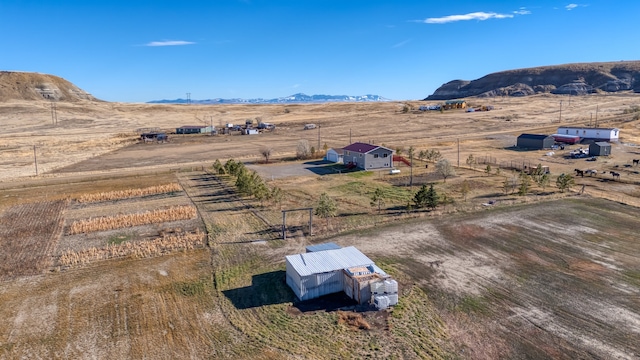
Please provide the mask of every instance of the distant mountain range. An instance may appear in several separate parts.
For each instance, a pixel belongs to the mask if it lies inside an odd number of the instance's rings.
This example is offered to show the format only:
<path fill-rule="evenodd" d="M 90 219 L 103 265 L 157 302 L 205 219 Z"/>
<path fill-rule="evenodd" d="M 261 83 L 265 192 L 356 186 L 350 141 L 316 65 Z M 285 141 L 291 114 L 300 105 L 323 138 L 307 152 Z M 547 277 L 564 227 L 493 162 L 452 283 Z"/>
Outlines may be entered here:
<path fill-rule="evenodd" d="M 185 104 L 189 103 L 194 104 L 274 104 L 315 103 L 338 102 L 381 102 L 390 100 L 377 95 L 362 95 L 358 96 L 342 95 L 308 95 L 301 93 L 288 96 L 271 99 L 255 98 L 257 99 L 242 99 L 238 98 L 226 99 L 218 98 L 214 99 L 200 100 L 177 99 L 173 100 L 154 100 L 146 103 L 159 104 Z"/>

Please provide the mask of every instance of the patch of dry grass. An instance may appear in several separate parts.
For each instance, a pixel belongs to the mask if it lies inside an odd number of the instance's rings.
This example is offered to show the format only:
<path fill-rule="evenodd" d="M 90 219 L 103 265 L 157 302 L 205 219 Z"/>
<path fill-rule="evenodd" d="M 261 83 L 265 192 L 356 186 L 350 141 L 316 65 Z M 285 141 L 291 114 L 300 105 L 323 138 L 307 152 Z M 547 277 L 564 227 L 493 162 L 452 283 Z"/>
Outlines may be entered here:
<path fill-rule="evenodd" d="M 78 220 L 69 225 L 67 232 L 69 235 L 102 231 L 117 229 L 149 224 L 190 219 L 197 218 L 197 211 L 195 207 L 191 206 L 175 206 L 167 209 L 155 210 L 142 213 L 126 214 L 122 215 L 96 218 L 92 219 Z"/>
<path fill-rule="evenodd" d="M 153 186 L 144 188 L 120 190 L 114 191 L 96 193 L 84 194 L 77 198 L 77 201 L 81 203 L 107 201 L 138 197 L 182 191 L 182 187 L 177 183 L 173 183 L 167 184 Z"/>

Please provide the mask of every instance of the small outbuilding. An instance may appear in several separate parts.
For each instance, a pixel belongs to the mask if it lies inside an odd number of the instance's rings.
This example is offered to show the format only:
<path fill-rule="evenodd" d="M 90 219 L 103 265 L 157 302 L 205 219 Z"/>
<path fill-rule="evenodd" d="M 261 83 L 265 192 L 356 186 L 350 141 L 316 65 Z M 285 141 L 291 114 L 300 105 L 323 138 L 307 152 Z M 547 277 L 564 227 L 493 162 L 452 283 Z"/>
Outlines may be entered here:
<path fill-rule="evenodd" d="M 293 291 L 299 300 L 310 300 L 321 296 L 344 291 L 352 298 L 360 303 L 370 301 L 374 292 L 371 288 L 371 282 L 381 282 L 387 280 L 392 280 L 383 270 L 376 266 L 374 262 L 353 246 L 335 249 L 331 249 L 334 245 L 325 245 L 328 249 L 286 256 L 286 283 Z M 354 278 L 360 279 L 358 282 Z"/>
<path fill-rule="evenodd" d="M 338 149 L 330 148 L 327 152 L 325 158 L 328 161 L 335 163 L 343 163 L 343 159 L 344 151 L 343 149 Z"/>
<path fill-rule="evenodd" d="M 553 136 L 540 134 L 522 134 L 517 138 L 517 142 L 516 146 L 519 148 L 528 149 L 550 149 L 555 144 L 555 140 Z"/>
<path fill-rule="evenodd" d="M 339 249 L 342 247 L 332 242 L 327 242 L 329 243 L 323 243 L 314 245 L 310 245 L 305 248 L 307 253 L 322 251 L 329 250 L 334 250 Z"/>
<path fill-rule="evenodd" d="M 594 156 L 607 156 L 611 155 L 611 144 L 607 142 L 595 142 L 589 145 L 589 155 Z"/>

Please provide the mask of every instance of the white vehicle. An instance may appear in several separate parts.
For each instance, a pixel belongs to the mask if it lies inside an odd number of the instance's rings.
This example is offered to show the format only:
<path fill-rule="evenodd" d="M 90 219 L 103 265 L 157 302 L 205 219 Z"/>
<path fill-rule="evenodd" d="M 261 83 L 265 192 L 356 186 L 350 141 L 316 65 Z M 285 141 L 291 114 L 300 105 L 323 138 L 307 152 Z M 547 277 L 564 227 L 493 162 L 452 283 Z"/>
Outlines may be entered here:
<path fill-rule="evenodd" d="M 389 174 L 393 175 L 394 174 L 399 174 L 401 171 L 398 169 L 391 169 L 389 172 Z"/>

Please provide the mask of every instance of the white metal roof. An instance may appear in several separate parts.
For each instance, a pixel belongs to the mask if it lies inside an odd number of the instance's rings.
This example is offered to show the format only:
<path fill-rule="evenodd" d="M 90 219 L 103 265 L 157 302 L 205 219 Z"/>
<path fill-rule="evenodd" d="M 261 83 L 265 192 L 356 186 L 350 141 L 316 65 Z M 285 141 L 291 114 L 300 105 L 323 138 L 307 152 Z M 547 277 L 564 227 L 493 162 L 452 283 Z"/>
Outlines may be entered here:
<path fill-rule="evenodd" d="M 374 262 L 353 246 L 344 248 L 292 255 L 286 256 L 286 259 L 300 276 L 307 276 L 313 274 L 329 272 L 352 267 L 374 265 Z"/>

